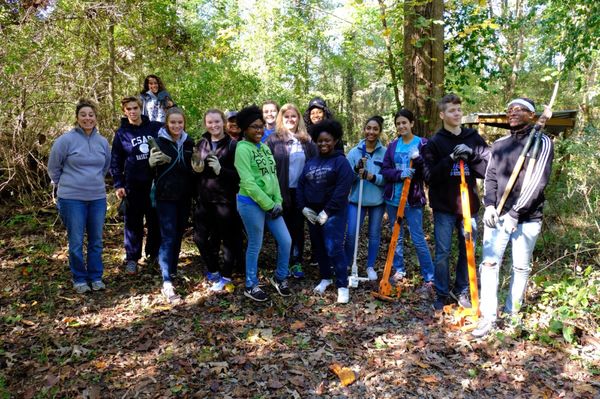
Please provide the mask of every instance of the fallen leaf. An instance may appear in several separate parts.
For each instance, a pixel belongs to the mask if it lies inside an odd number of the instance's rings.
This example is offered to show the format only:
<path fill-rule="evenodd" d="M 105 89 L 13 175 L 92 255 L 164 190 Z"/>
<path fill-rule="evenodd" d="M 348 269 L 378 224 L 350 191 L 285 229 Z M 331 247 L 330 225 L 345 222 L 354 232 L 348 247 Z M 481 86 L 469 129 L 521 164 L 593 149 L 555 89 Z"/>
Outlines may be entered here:
<path fill-rule="evenodd" d="M 276 379 L 269 379 L 267 385 L 270 389 L 279 389 L 283 387 L 285 385 Z"/>
<path fill-rule="evenodd" d="M 300 330 L 305 328 L 305 322 L 298 320 L 291 324 L 290 329 L 293 330 Z"/>
<path fill-rule="evenodd" d="M 438 378 L 434 375 L 428 375 L 424 377 L 423 376 L 422 381 L 429 383 L 439 383 L 439 382 Z"/>
<path fill-rule="evenodd" d="M 341 384 L 343 386 L 347 386 L 351 384 L 356 380 L 356 376 L 354 372 L 350 368 L 346 367 L 342 367 L 339 363 L 334 363 L 329 366 L 330 370 L 340 378 Z"/>

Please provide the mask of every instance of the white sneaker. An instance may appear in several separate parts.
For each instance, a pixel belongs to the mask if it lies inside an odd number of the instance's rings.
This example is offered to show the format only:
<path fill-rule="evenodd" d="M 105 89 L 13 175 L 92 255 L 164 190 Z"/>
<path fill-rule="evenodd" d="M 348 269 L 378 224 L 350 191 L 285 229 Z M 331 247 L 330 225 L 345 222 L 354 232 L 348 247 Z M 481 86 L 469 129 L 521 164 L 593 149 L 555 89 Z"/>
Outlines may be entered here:
<path fill-rule="evenodd" d="M 341 288 L 338 288 L 338 294 L 337 303 L 342 303 L 344 304 L 349 302 L 349 288 L 345 287 Z"/>
<path fill-rule="evenodd" d="M 377 273 L 374 269 L 373 267 L 369 267 L 365 270 L 367 270 L 368 279 L 371 281 L 376 281 L 378 278 Z"/>
<path fill-rule="evenodd" d="M 225 290 L 225 286 L 230 283 L 231 283 L 231 279 L 223 277 L 221 277 L 218 281 L 214 282 L 213 283 L 209 289 L 210 291 L 215 292 L 220 292 Z"/>
<path fill-rule="evenodd" d="M 481 319 L 480 319 L 475 329 L 471 333 L 473 336 L 478 338 L 486 336 L 494 327 L 495 326 L 495 322 L 488 319 L 483 318 Z"/>
<path fill-rule="evenodd" d="M 394 275 L 391 277 L 391 281 L 396 284 L 402 282 L 402 280 L 406 277 L 406 273 L 401 271 L 396 271 Z"/>
<path fill-rule="evenodd" d="M 161 292 L 162 294 L 167 300 L 171 304 L 179 302 L 180 298 L 180 296 L 175 293 L 173 285 L 169 282 L 164 282 L 163 285 Z"/>
<path fill-rule="evenodd" d="M 90 291 L 91 289 L 87 282 L 83 282 L 81 283 L 74 283 L 73 286 L 74 289 L 77 293 L 82 294 Z"/>
<path fill-rule="evenodd" d="M 325 291 L 327 287 L 333 283 L 334 282 L 330 279 L 322 279 L 319 284 L 315 287 L 313 291 L 318 294 L 322 295 Z"/>
<path fill-rule="evenodd" d="M 102 280 L 98 280 L 91 283 L 91 289 L 95 291 L 104 290 L 106 287 Z"/>

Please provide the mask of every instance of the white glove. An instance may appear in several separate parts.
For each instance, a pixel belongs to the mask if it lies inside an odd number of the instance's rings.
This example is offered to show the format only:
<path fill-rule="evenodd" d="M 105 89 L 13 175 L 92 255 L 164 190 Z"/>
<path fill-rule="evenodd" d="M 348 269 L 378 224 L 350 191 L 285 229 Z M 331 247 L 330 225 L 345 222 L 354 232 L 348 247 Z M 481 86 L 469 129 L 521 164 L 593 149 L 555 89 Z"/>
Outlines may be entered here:
<path fill-rule="evenodd" d="M 516 231 L 518 223 L 518 219 L 513 218 L 509 213 L 507 213 L 504 215 L 499 219 L 503 221 L 503 227 L 506 233 L 511 234 L 515 231 Z"/>
<path fill-rule="evenodd" d="M 215 174 L 218 175 L 220 174 L 221 166 L 219 161 L 216 155 L 212 155 L 208 157 L 207 158 L 207 162 L 208 166 L 212 168 Z"/>
<path fill-rule="evenodd" d="M 304 207 L 302 211 L 302 213 L 306 218 L 308 221 L 314 225 L 317 221 L 318 216 L 316 212 L 310 208 L 306 207 Z"/>
<path fill-rule="evenodd" d="M 410 159 L 413 160 L 419 157 L 420 154 L 418 149 L 416 148 L 415 148 L 411 151 L 410 155 Z"/>
<path fill-rule="evenodd" d="M 317 217 L 317 221 L 320 225 L 324 225 L 327 221 L 328 220 L 328 216 L 326 212 L 324 210 L 320 212 Z"/>
<path fill-rule="evenodd" d="M 495 228 L 497 224 L 498 220 L 498 215 L 496 209 L 493 205 L 492 205 L 485 207 L 485 211 L 483 219 L 485 226 L 489 227 L 490 228 Z"/>
<path fill-rule="evenodd" d="M 152 148 L 150 152 L 149 163 L 150 167 L 155 167 L 162 164 L 167 164 L 171 162 L 171 157 L 168 156 L 158 149 L 154 148 Z"/>

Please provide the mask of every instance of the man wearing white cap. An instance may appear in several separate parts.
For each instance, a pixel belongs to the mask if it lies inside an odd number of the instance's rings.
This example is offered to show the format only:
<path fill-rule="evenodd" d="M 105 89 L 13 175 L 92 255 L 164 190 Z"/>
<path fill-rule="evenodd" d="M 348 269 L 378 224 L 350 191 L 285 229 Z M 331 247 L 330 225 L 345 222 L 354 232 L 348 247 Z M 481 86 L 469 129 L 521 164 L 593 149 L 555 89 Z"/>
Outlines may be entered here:
<path fill-rule="evenodd" d="M 553 143 L 549 137 L 540 132 L 539 152 L 531 170 L 527 173 L 528 163 L 524 164 L 502 208 L 497 210 L 514 168 L 524 148 L 528 143 L 530 134 L 535 134 L 533 122 L 535 114 L 535 105 L 532 99 L 524 98 L 517 98 L 508 103 L 507 116 L 511 133 L 493 143 L 484 181 L 484 203 L 485 207 L 483 245 L 483 258 L 480 268 L 481 295 L 480 302 L 481 319 L 472 334 L 476 337 L 483 337 L 491 331 L 496 323 L 498 302 L 497 295 L 500 268 L 504 252 L 509 242 L 512 246 L 512 277 L 504 310 L 508 315 L 517 313 L 521 306 L 531 268 L 531 260 L 536 241 L 541 229 L 544 199 L 544 190 L 550 178 L 553 158 Z M 533 155 L 535 145 L 531 144 L 529 150 L 529 155 Z M 534 157 L 528 157 L 531 163 Z"/>

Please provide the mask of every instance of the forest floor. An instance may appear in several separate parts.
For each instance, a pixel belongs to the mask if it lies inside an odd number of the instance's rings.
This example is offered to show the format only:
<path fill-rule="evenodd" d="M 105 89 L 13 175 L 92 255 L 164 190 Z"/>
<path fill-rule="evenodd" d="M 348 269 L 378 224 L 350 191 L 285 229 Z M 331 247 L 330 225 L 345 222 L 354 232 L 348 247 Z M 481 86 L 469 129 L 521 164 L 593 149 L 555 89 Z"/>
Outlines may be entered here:
<path fill-rule="evenodd" d="M 318 279 L 316 270 L 308 269 L 306 279 L 293 281 L 293 297 L 281 299 L 270 286 L 271 302 L 257 304 L 242 296 L 243 276 L 234 276 L 235 293 L 219 295 L 209 293 L 203 275 L 203 265 L 188 233 L 181 257 L 179 278 L 174 285 L 185 301 L 178 306 L 167 305 L 160 294 L 161 281 L 158 272 L 145 266 L 135 277 L 123 274 L 122 224 L 116 222 L 105 225 L 105 291 L 79 295 L 73 291 L 67 261 L 66 234 L 53 209 L 24 210 L 8 208 L 1 211 L 0 250 L 0 318 L 0 398 L 86 397 L 91 398 L 168 397 L 231 398 L 442 398 L 447 397 L 600 398 L 600 339 L 586 345 L 570 345 L 557 335 L 548 343 L 529 339 L 524 327 L 505 327 L 480 340 L 452 326 L 447 317 L 433 314 L 430 299 L 417 296 L 418 276 L 409 281 L 396 304 L 373 299 L 369 292 L 378 286 L 364 283 L 351 291 L 351 303 L 338 306 L 333 288 L 320 298 L 311 292 Z M 331 369 L 333 363 L 352 370 L 357 381 L 345 387 Z M 263 253 L 266 265 L 274 263 L 274 248 L 271 242 Z M 410 247 L 406 249 L 410 275 L 418 274 Z M 362 250 L 358 261 L 364 274 L 365 255 Z M 385 254 L 382 248 L 378 265 L 382 271 Z M 526 318 L 540 318 L 544 315 L 528 312 Z M 382 242 L 390 239 L 386 230 Z"/>

